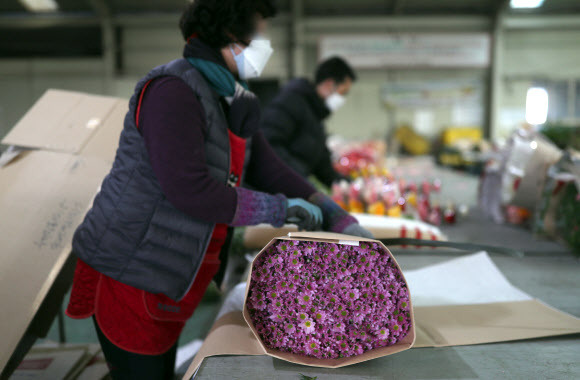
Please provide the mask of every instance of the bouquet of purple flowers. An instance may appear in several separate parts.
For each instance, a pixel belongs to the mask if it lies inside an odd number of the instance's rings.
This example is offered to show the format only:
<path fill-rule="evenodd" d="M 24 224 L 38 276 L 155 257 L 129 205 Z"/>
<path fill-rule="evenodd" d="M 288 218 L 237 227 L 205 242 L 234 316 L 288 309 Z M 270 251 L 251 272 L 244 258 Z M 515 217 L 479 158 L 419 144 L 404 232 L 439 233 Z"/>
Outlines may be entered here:
<path fill-rule="evenodd" d="M 267 352 L 287 360 L 300 361 L 300 357 L 326 360 L 327 366 L 347 365 L 345 359 L 367 355 L 366 360 L 409 348 L 414 340 L 413 317 L 409 293 L 405 280 L 397 263 L 384 245 L 375 241 L 357 241 L 339 245 L 340 239 L 328 239 L 328 235 L 314 234 L 325 239 L 299 240 L 283 238 L 273 240 L 254 260 L 246 298 L 244 316 Z"/>

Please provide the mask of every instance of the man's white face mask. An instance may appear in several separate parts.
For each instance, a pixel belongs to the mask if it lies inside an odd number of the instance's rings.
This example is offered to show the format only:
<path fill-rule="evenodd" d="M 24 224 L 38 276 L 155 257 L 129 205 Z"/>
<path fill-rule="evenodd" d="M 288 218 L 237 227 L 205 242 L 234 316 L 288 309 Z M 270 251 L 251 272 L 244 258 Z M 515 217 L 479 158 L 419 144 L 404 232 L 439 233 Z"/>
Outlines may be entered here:
<path fill-rule="evenodd" d="M 346 100 L 344 96 L 340 94 L 336 91 L 335 90 L 332 94 L 325 99 L 325 103 L 327 107 L 331 112 L 335 112 L 345 104 Z"/>
<path fill-rule="evenodd" d="M 245 80 L 259 77 L 263 71 L 274 50 L 272 49 L 270 40 L 269 40 L 259 36 L 252 39 L 250 44 L 240 53 L 236 55 L 233 48 L 231 46 L 230 48 L 237 66 L 240 79 Z M 242 48 L 236 44 L 240 49 Z"/>

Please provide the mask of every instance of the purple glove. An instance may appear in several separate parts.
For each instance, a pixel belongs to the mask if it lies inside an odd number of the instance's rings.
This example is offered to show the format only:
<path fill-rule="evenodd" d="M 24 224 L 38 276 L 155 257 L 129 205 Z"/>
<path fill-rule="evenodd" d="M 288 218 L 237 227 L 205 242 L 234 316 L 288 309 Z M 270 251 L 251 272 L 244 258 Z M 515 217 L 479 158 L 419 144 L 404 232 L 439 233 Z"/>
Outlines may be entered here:
<path fill-rule="evenodd" d="M 229 224 L 234 227 L 243 226 L 256 225 L 262 223 L 268 223 L 278 228 L 283 226 L 287 215 L 287 200 L 285 196 L 281 194 L 273 195 L 238 187 L 236 188 L 237 196 L 237 207 L 233 221 Z"/>

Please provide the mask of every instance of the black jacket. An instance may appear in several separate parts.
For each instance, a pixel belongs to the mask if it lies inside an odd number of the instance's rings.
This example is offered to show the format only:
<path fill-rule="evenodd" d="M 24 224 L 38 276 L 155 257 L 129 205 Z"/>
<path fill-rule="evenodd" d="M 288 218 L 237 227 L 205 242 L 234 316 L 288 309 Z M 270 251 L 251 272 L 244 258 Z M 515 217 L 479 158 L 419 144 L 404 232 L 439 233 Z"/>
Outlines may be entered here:
<path fill-rule="evenodd" d="M 323 99 L 317 94 L 315 86 L 306 79 L 296 79 L 289 82 L 265 109 L 262 116 L 262 127 L 266 137 L 279 156 L 290 166 L 304 177 L 313 175 L 328 187 L 333 181 L 343 178 L 332 167 L 330 152 L 325 144 L 327 136 L 322 121 L 331 114 Z"/>

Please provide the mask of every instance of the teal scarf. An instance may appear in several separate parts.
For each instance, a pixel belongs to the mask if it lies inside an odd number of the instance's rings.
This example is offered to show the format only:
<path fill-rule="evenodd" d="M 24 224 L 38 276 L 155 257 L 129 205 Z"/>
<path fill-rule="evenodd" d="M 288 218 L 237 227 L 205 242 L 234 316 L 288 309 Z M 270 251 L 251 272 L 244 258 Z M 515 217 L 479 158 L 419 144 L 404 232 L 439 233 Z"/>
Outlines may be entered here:
<path fill-rule="evenodd" d="M 186 57 L 189 63 L 201 73 L 219 95 L 225 97 L 230 97 L 234 95 L 235 91 L 236 78 L 234 76 L 228 69 L 216 63 L 203 59 L 190 57 Z M 244 81 L 240 80 L 239 83 L 247 90 L 249 85 Z"/>

